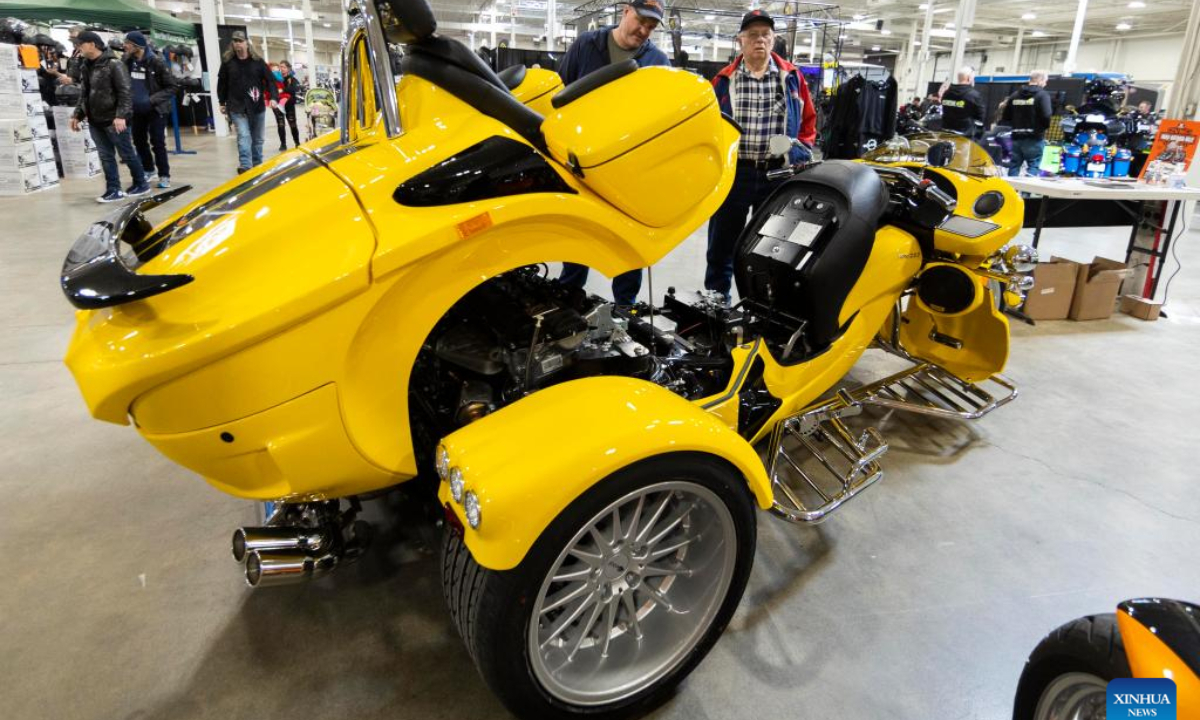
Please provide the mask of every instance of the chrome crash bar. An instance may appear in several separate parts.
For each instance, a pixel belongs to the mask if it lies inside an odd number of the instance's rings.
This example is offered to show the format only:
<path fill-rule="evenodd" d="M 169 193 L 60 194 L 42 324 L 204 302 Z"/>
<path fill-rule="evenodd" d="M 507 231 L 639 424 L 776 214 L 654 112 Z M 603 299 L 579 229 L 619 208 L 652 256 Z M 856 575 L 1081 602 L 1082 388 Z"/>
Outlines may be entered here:
<path fill-rule="evenodd" d="M 339 100 L 339 117 L 341 132 L 341 143 L 345 145 L 351 142 L 350 130 L 352 114 L 350 91 L 357 55 L 354 50 L 358 42 L 365 41 L 377 98 L 381 105 L 385 129 L 388 138 L 394 138 L 402 133 L 396 88 L 396 79 L 392 71 L 388 46 L 373 0 L 345 0 L 345 8 L 348 17 L 347 32 L 342 44 L 342 89 Z"/>

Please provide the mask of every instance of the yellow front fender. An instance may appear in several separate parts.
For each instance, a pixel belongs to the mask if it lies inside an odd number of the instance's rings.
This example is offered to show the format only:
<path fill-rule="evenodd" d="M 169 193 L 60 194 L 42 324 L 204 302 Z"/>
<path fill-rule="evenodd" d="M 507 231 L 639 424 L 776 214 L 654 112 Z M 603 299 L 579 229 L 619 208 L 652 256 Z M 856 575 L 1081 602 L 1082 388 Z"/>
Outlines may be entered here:
<path fill-rule="evenodd" d="M 771 508 L 774 498 L 766 471 L 753 447 L 721 421 L 685 399 L 651 383 L 625 377 L 594 377 L 567 382 L 535 393 L 447 436 L 443 441 L 451 465 L 462 472 L 466 490 L 478 496 L 481 520 L 477 528 L 469 528 L 461 503 L 453 501 L 446 482 L 439 489 L 439 500 L 455 511 L 465 529 L 465 542 L 478 564 L 496 571 L 514 568 L 552 520 L 586 490 L 618 470 L 643 459 L 671 452 L 704 452 L 724 459 L 742 473 L 760 508 Z"/>

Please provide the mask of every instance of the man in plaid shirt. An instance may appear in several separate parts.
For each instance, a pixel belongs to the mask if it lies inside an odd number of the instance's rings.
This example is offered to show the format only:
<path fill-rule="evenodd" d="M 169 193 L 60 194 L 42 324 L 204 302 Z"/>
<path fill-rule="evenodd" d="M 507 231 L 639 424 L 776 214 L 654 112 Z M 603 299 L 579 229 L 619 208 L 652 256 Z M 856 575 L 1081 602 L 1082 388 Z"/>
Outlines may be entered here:
<path fill-rule="evenodd" d="M 773 18 L 762 10 L 752 10 L 743 17 L 738 38 L 742 53 L 713 79 L 713 84 L 721 110 L 735 119 L 742 129 L 735 180 L 726 200 L 709 221 L 705 288 L 730 296 L 736 240 L 745 226 L 748 216 L 783 180 L 769 181 L 766 176 L 767 171 L 811 159 L 811 148 L 816 136 L 816 115 L 806 83 L 795 66 L 772 51 L 775 39 Z M 799 139 L 801 147 L 794 147 L 786 158 L 769 156 L 769 137 L 780 134 Z"/>

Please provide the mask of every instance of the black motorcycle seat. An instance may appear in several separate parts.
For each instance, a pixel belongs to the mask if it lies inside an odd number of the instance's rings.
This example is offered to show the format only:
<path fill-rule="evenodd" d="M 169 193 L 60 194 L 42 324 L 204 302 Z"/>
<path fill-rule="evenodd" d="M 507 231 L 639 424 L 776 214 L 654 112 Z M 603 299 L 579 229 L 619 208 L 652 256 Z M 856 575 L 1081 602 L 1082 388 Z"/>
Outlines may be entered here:
<path fill-rule="evenodd" d="M 843 327 L 839 320 L 846 299 L 858 280 L 870 257 L 879 223 L 888 206 L 888 193 L 884 184 L 869 166 L 851 161 L 831 160 L 805 170 L 779 187 L 760 207 L 738 240 L 738 258 L 735 271 L 739 294 L 765 306 L 775 305 L 785 312 L 805 321 L 805 339 L 814 351 L 822 350 L 841 334 Z M 829 223 L 809 249 L 810 256 L 796 268 L 785 264 L 764 261 L 753 252 L 762 242 L 764 224 L 773 216 L 795 207 L 798 200 L 808 208 L 821 203 L 825 209 L 810 215 L 811 220 L 822 216 Z"/>
<path fill-rule="evenodd" d="M 527 69 L 523 64 L 516 64 L 502 70 L 497 75 L 509 91 L 514 90 L 521 85 L 525 78 Z"/>

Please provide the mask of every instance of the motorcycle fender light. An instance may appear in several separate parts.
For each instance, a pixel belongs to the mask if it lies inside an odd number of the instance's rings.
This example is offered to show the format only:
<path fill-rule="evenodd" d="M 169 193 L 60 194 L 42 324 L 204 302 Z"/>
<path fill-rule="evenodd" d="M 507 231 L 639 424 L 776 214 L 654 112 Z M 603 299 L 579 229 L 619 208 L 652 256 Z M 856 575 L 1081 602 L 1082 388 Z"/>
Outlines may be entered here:
<path fill-rule="evenodd" d="M 436 459 L 436 467 L 439 478 L 443 481 L 448 481 L 450 466 L 450 461 L 448 452 L 444 446 L 439 445 L 435 453 Z"/>
<path fill-rule="evenodd" d="M 456 230 L 460 239 L 465 240 L 490 228 L 495 224 L 487 211 L 481 214 L 468 219 L 456 225 Z"/>
<path fill-rule="evenodd" d="M 464 492 L 464 480 L 462 472 L 459 468 L 455 467 L 450 470 L 449 475 L 449 482 L 451 495 L 455 502 L 462 503 Z"/>
<path fill-rule="evenodd" d="M 467 491 L 465 495 L 464 506 L 464 510 L 467 521 L 472 529 L 478 529 L 481 522 L 481 509 L 479 500 L 476 494 L 472 491 Z"/>

